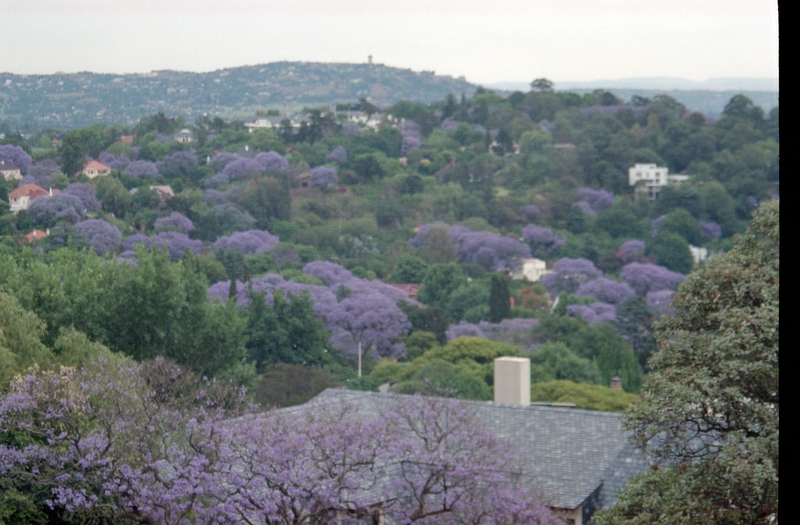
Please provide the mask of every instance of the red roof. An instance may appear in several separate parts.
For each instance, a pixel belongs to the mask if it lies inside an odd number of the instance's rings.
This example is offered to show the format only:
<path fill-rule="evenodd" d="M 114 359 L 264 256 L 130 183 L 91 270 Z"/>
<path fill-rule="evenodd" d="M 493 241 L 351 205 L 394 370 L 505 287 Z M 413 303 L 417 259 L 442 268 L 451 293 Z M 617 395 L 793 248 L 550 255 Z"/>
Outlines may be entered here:
<path fill-rule="evenodd" d="M 24 184 L 8 194 L 9 198 L 15 199 L 26 196 L 30 197 L 31 200 L 36 197 L 49 194 L 48 190 L 46 190 L 35 184 Z M 59 190 L 55 190 L 54 193 L 55 193 Z"/>
<path fill-rule="evenodd" d="M 110 171 L 111 168 L 95 160 L 93 160 L 88 163 L 84 165 L 83 170 L 92 169 L 103 171 Z"/>
<path fill-rule="evenodd" d="M 37 229 L 32 232 L 26 235 L 27 242 L 33 242 L 35 241 L 46 237 L 50 235 L 44 231 L 40 230 Z"/>
<path fill-rule="evenodd" d="M 400 284 L 392 283 L 392 286 L 404 290 L 411 299 L 416 299 L 416 296 L 421 285 L 419 284 Z"/>

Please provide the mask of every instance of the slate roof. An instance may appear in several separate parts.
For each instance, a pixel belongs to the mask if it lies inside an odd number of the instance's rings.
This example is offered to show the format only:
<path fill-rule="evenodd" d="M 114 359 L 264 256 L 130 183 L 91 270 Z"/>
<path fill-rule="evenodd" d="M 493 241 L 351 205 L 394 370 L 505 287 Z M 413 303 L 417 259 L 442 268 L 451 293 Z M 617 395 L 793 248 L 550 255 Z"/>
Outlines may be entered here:
<path fill-rule="evenodd" d="M 543 406 L 518 406 L 476 401 L 463 401 L 474 407 L 477 420 L 489 431 L 507 440 L 516 448 L 523 477 L 530 487 L 541 495 L 545 504 L 553 508 L 574 509 L 595 495 L 599 508 L 608 507 L 616 501 L 616 494 L 633 474 L 647 470 L 648 466 L 640 452 L 634 449 L 628 441 L 628 435 L 621 427 L 619 414 L 606 412 Z M 393 394 L 335 389 L 328 389 L 304 405 L 283 409 L 289 411 L 311 410 L 317 405 L 325 406 L 336 399 L 354 404 L 364 416 L 376 416 L 389 409 Z"/>

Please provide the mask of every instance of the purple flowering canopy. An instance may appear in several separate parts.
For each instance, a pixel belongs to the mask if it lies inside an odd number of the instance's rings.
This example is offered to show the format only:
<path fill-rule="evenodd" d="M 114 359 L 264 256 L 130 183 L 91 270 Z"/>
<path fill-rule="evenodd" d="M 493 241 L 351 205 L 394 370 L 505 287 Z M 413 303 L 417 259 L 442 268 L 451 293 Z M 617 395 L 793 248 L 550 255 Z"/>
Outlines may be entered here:
<path fill-rule="evenodd" d="M 583 213 L 589 216 L 594 217 L 596 216 L 596 212 L 588 202 L 583 200 L 578 202 L 574 205 L 580 208 Z"/>
<path fill-rule="evenodd" d="M 83 204 L 76 196 L 72 195 L 60 193 L 52 197 L 46 196 L 41 196 L 33 200 L 29 205 L 27 212 L 28 217 L 34 225 L 42 227 L 52 227 L 58 222 L 62 220 L 73 223 L 79 222 L 85 215 Z"/>
<path fill-rule="evenodd" d="M 523 228 L 522 232 L 523 238 L 529 245 L 533 254 L 546 256 L 556 251 L 566 243 L 566 239 L 557 235 L 551 230 L 545 227 L 539 226 L 535 224 L 529 224 Z"/>
<path fill-rule="evenodd" d="M 341 284 L 352 280 L 355 278 L 351 272 L 337 264 L 325 261 L 313 261 L 306 264 L 303 269 L 303 273 L 310 275 L 319 279 L 329 287 Z"/>
<path fill-rule="evenodd" d="M 489 271 L 501 271 L 509 269 L 517 260 L 531 257 L 530 248 L 513 238 L 498 235 L 490 232 L 470 232 L 461 237 L 458 253 L 460 262 L 474 263 L 479 264 Z"/>
<path fill-rule="evenodd" d="M 21 181 L 20 185 L 34 183 L 45 189 L 54 186 L 54 179 L 52 178 L 52 174 L 61 172 L 60 168 L 52 159 L 45 159 L 36 163 L 29 167 L 27 173 Z"/>
<path fill-rule="evenodd" d="M 165 157 L 159 166 L 159 173 L 163 176 L 169 178 L 181 177 L 186 176 L 193 171 L 197 169 L 198 165 L 197 155 L 192 151 L 179 151 Z"/>
<path fill-rule="evenodd" d="M 227 201 L 226 195 L 222 192 L 212 189 L 208 189 L 203 193 L 202 200 L 206 203 L 213 206 L 216 205 L 225 204 Z"/>
<path fill-rule="evenodd" d="M 71 195 L 76 197 L 81 201 L 83 208 L 87 211 L 98 211 L 102 208 L 100 202 L 97 200 L 93 186 L 89 183 L 71 183 L 60 194 Z"/>
<path fill-rule="evenodd" d="M 326 158 L 326 160 L 334 162 L 340 165 L 346 164 L 348 160 L 348 156 L 347 152 L 344 147 L 340 146 L 336 146 Z"/>
<path fill-rule="evenodd" d="M 659 290 L 646 293 L 646 300 L 648 307 L 662 315 L 675 315 L 675 308 L 673 304 L 677 294 L 671 290 Z"/>
<path fill-rule="evenodd" d="M 359 126 L 354 123 L 348 122 L 342 124 L 342 135 L 346 137 L 351 138 L 358 137 L 362 132 Z"/>
<path fill-rule="evenodd" d="M 477 337 L 484 338 L 486 337 L 481 329 L 478 325 L 464 321 L 461 321 L 459 324 L 451 325 L 445 333 L 448 342 L 461 337 Z"/>
<path fill-rule="evenodd" d="M 571 316 L 579 316 L 591 324 L 615 322 L 616 318 L 615 308 L 613 305 L 601 302 L 596 302 L 589 305 L 571 305 L 567 306 L 567 314 Z"/>
<path fill-rule="evenodd" d="M 661 225 L 666 218 L 666 215 L 662 215 L 654 219 L 653 219 L 651 223 L 650 236 L 655 236 L 657 235 Z"/>
<path fill-rule="evenodd" d="M 582 187 L 577 190 L 578 196 L 588 203 L 595 212 L 598 212 L 610 208 L 613 203 L 613 193 L 603 190 L 596 190 L 586 187 Z"/>
<path fill-rule="evenodd" d="M 256 177 L 264 172 L 262 164 L 253 159 L 239 158 L 227 164 L 218 175 L 225 175 L 230 180 L 244 179 Z"/>
<path fill-rule="evenodd" d="M 272 171 L 285 171 L 288 167 L 288 161 L 280 154 L 274 151 L 258 153 L 252 160 L 261 166 L 263 172 Z"/>
<path fill-rule="evenodd" d="M 701 231 L 702 236 L 706 239 L 722 238 L 723 233 L 719 224 L 715 222 L 711 221 L 704 221 L 700 220 L 699 224 Z"/>
<path fill-rule="evenodd" d="M 541 212 L 538 206 L 533 204 L 529 204 L 520 208 L 520 212 L 527 221 L 533 223 L 541 218 Z"/>
<path fill-rule="evenodd" d="M 246 231 L 234 232 L 230 235 L 221 237 L 214 243 L 213 248 L 215 252 L 224 249 L 236 250 L 244 254 L 256 255 L 270 250 L 275 244 L 279 242 L 279 238 L 265 230 L 248 230 Z"/>
<path fill-rule="evenodd" d="M 623 267 L 620 273 L 620 277 L 632 287 L 638 295 L 645 295 L 649 292 L 663 290 L 677 290 L 678 285 L 685 280 L 686 276 L 677 272 L 673 272 L 662 266 L 651 264 L 646 264 L 634 262 Z"/>
<path fill-rule="evenodd" d="M 221 152 L 213 157 L 210 161 L 211 166 L 218 172 L 222 170 L 226 165 L 235 160 L 241 159 L 238 155 L 228 152 Z"/>
<path fill-rule="evenodd" d="M 101 219 L 90 219 L 76 224 L 76 230 L 89 241 L 95 252 L 99 255 L 103 255 L 110 252 L 115 252 L 120 248 L 122 237 L 121 233 L 118 228 Z"/>
<path fill-rule="evenodd" d="M 173 231 L 159 232 L 153 239 L 153 244 L 155 247 L 162 248 L 166 247 L 172 261 L 180 260 L 189 249 L 195 255 L 199 254 L 202 247 L 202 242 L 198 240 L 193 240 L 183 233 Z"/>
<path fill-rule="evenodd" d="M 127 155 L 123 154 L 116 156 L 112 154 L 106 152 L 102 152 L 98 160 L 102 163 L 114 170 L 122 171 L 131 161 Z"/>
<path fill-rule="evenodd" d="M 226 185 L 230 182 L 228 175 L 225 173 L 220 172 L 210 177 L 206 178 L 203 182 L 204 185 L 211 188 L 214 188 Z"/>
<path fill-rule="evenodd" d="M 20 168 L 21 174 L 25 176 L 32 164 L 32 157 L 25 152 L 21 147 L 8 144 L 0 145 L 0 161 L 4 162 L 7 165 L 12 165 Z"/>
<path fill-rule="evenodd" d="M 126 237 L 123 243 L 122 248 L 124 252 L 133 251 L 135 247 L 140 244 L 143 244 L 148 250 L 152 248 L 153 243 L 152 238 L 146 235 L 140 234 L 134 234 Z"/>
<path fill-rule="evenodd" d="M 406 315 L 401 311 L 396 302 L 379 293 L 373 293 L 368 295 L 345 298 L 332 314 L 332 323 L 336 329 L 331 338 L 331 342 L 344 353 L 351 356 L 357 355 L 358 342 L 362 343 L 362 353 L 371 355 L 376 359 L 383 357 L 404 357 L 406 353 L 403 344 L 395 342 L 397 338 L 407 333 L 411 327 Z"/>
<path fill-rule="evenodd" d="M 627 284 L 623 282 L 615 281 L 602 277 L 600 277 L 584 283 L 576 290 L 575 295 L 580 296 L 591 296 L 596 298 L 603 303 L 608 303 L 616 305 L 620 303 L 628 297 L 635 295 L 635 291 Z"/>
<path fill-rule="evenodd" d="M 177 230 L 187 234 L 195 229 L 192 221 L 179 212 L 172 212 L 168 217 L 161 217 L 155 220 L 154 225 L 154 229 L 163 229 L 168 228 Z"/>
<path fill-rule="evenodd" d="M 156 165 L 152 162 L 144 160 L 138 160 L 132 162 L 125 167 L 124 173 L 135 178 L 148 178 L 158 180 L 162 178 L 158 171 Z"/>
<path fill-rule="evenodd" d="M 328 189 L 337 185 L 338 181 L 338 177 L 335 169 L 327 166 L 318 166 L 310 170 L 310 182 L 311 186 L 323 189 Z"/>
<path fill-rule="evenodd" d="M 441 129 L 447 132 L 455 131 L 458 127 L 460 123 L 449 119 L 446 119 L 442 121 L 441 125 Z"/>
<path fill-rule="evenodd" d="M 578 258 L 574 259 L 568 258 L 563 258 L 556 261 L 551 272 L 543 276 L 541 282 L 549 292 L 556 295 L 564 291 L 571 293 L 575 293 L 580 286 L 589 281 L 602 277 L 602 271 L 596 268 L 594 264 L 588 259 Z"/>
<path fill-rule="evenodd" d="M 616 257 L 624 264 L 632 262 L 639 261 L 644 255 L 646 246 L 644 242 L 639 240 L 631 240 L 625 242 L 621 245 L 616 253 Z"/>

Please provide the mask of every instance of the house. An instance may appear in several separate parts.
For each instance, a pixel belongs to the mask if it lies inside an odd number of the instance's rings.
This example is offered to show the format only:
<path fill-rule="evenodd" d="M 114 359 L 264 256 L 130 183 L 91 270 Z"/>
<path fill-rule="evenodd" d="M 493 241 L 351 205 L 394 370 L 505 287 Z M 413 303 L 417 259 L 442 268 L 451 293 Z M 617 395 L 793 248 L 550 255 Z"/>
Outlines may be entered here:
<path fill-rule="evenodd" d="M 282 116 L 264 116 L 262 117 L 256 117 L 256 118 L 244 123 L 244 127 L 251 133 L 258 129 L 273 129 L 277 130 L 282 127 L 281 122 L 288 117 Z"/>
<path fill-rule="evenodd" d="M 21 169 L 19 167 L 9 164 L 5 164 L 5 161 L 0 161 L 0 173 L 6 181 L 13 179 L 18 180 L 22 179 Z"/>
<path fill-rule="evenodd" d="M 518 265 L 509 272 L 509 274 L 512 278 L 517 280 L 522 279 L 526 279 L 531 282 L 539 281 L 543 275 L 550 273 L 550 270 L 546 270 L 546 261 L 536 258 L 528 258 L 520 260 Z"/>
<path fill-rule="evenodd" d="M 161 202 L 163 202 L 175 195 L 173 189 L 168 185 L 152 185 L 148 188 L 158 192 L 159 196 Z"/>
<path fill-rule="evenodd" d="M 22 210 L 27 210 L 31 201 L 42 196 L 52 196 L 59 193 L 59 190 L 53 190 L 52 188 L 48 191 L 35 184 L 24 184 L 13 191 L 9 193 L 10 211 L 15 214 Z"/>
<path fill-rule="evenodd" d="M 183 129 L 176 134 L 173 138 L 178 142 L 183 143 L 191 143 L 196 141 L 195 137 L 193 133 L 188 129 Z"/>
<path fill-rule="evenodd" d="M 670 185 L 678 187 L 689 178 L 687 175 L 669 175 L 667 167 L 659 167 L 655 164 L 641 164 L 637 163 L 633 167 L 629 168 L 629 185 L 634 186 L 641 181 L 643 184 L 643 192 L 647 193 L 650 200 L 655 200 L 660 189 L 665 186 Z"/>
<path fill-rule="evenodd" d="M 92 179 L 98 176 L 103 176 L 111 174 L 111 168 L 95 160 L 93 160 L 85 164 L 81 173 L 86 176 L 90 179 Z"/>
<path fill-rule="evenodd" d="M 697 247 L 690 244 L 689 247 L 695 265 L 701 264 L 699 262 L 705 261 L 708 257 L 708 252 L 707 248 L 703 247 Z"/>
<path fill-rule="evenodd" d="M 23 242 L 31 243 L 49 236 L 49 227 L 46 232 L 41 230 L 35 229 L 30 233 L 25 236 L 25 241 Z"/>
<path fill-rule="evenodd" d="M 633 474 L 646 471 L 649 467 L 641 453 L 633 447 L 621 425 L 620 414 L 552 406 L 530 405 L 530 362 L 527 358 L 503 357 L 495 360 L 495 402 L 463 401 L 473 413 L 476 421 L 486 430 L 508 442 L 520 471 L 512 475 L 540 495 L 547 506 L 567 512 L 567 524 L 586 525 L 597 510 L 611 506 L 616 502 L 616 494 Z M 283 410 L 315 410 L 338 401 L 348 403 L 362 417 L 376 417 L 391 410 L 395 399 L 390 393 L 328 389 L 304 405 Z"/>
<path fill-rule="evenodd" d="M 409 298 L 416 301 L 416 296 L 421 286 L 420 284 L 408 283 L 410 284 L 401 284 L 393 283 L 390 285 L 405 291 Z"/>

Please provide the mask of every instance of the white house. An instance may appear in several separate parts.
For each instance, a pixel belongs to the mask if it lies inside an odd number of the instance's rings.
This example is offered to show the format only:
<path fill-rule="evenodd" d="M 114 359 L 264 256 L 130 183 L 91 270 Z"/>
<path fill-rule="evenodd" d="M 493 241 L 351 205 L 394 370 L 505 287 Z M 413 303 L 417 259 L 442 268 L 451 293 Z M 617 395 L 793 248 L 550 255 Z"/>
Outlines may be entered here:
<path fill-rule="evenodd" d="M 689 248 L 693 258 L 695 266 L 701 262 L 706 260 L 708 256 L 708 252 L 707 248 L 703 247 L 697 247 L 689 244 Z"/>
<path fill-rule="evenodd" d="M 52 196 L 60 192 L 57 190 L 49 189 L 49 191 L 35 184 L 24 184 L 8 194 L 9 197 L 10 211 L 15 214 L 22 210 L 27 210 L 31 201 L 39 197 L 46 196 Z"/>
<path fill-rule="evenodd" d="M 104 176 L 110 174 L 111 168 L 95 160 L 93 160 L 83 166 L 82 174 L 87 176 L 90 180 L 98 176 Z"/>
<path fill-rule="evenodd" d="M 529 258 L 520 260 L 521 265 L 511 270 L 509 275 L 514 279 L 527 279 L 528 281 L 535 282 L 540 280 L 542 276 L 550 272 L 546 268 L 546 261 L 536 258 Z"/>
<path fill-rule="evenodd" d="M 191 143 L 195 141 L 194 134 L 188 129 L 183 129 L 174 136 L 174 140 L 175 140 L 181 143 Z"/>
<path fill-rule="evenodd" d="M 12 179 L 19 180 L 23 178 L 20 168 L 16 166 L 8 164 L 5 164 L 5 161 L 0 161 L 0 172 L 3 176 L 4 180 L 10 180 Z"/>
<path fill-rule="evenodd" d="M 650 200 L 654 200 L 662 187 L 669 185 L 673 185 L 677 187 L 689 178 L 687 175 L 668 175 L 668 167 L 659 167 L 655 164 L 641 164 L 637 163 L 633 167 L 629 168 L 629 185 L 634 186 L 640 181 L 644 181 L 644 187 L 649 196 Z"/>

